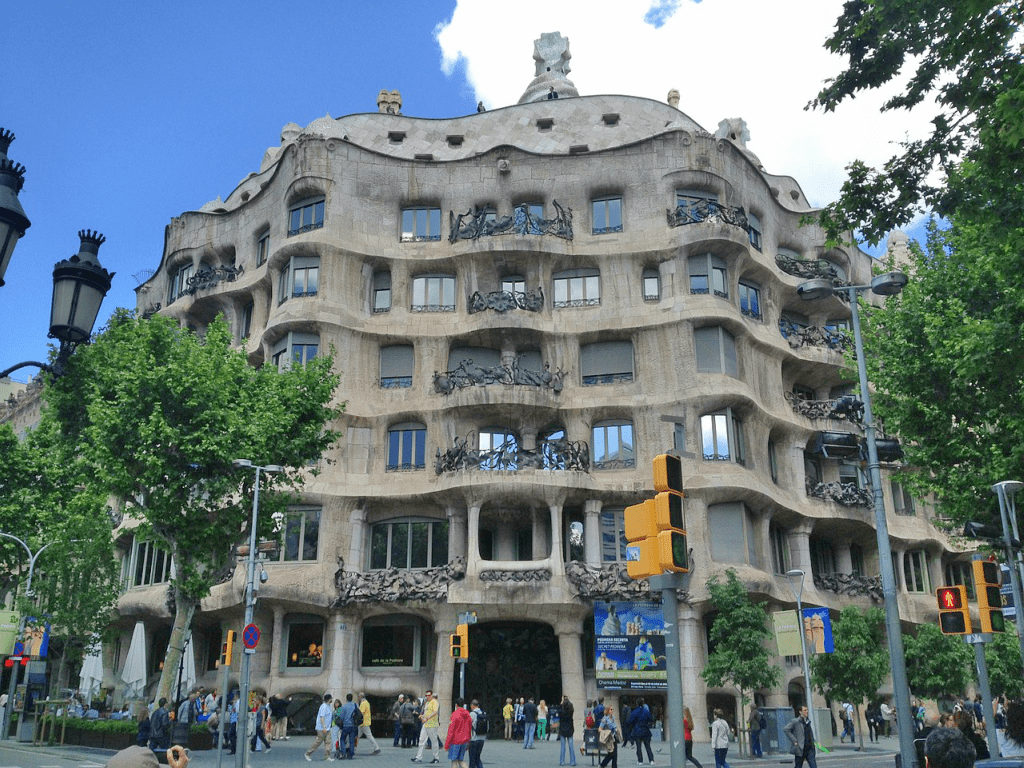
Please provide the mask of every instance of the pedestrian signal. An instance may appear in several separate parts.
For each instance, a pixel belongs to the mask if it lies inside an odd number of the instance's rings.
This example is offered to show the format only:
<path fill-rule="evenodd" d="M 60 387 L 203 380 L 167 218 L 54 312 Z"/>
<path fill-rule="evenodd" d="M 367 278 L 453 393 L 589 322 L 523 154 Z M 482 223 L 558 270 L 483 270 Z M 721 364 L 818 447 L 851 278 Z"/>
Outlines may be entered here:
<path fill-rule="evenodd" d="M 967 598 L 966 588 L 963 584 L 938 588 L 936 594 L 938 604 L 940 629 L 943 634 L 968 634 L 972 632 L 972 627 Z"/>
<path fill-rule="evenodd" d="M 667 572 L 685 573 L 689 570 L 688 549 L 682 489 L 682 471 L 680 457 L 664 454 L 656 457 L 653 462 L 654 485 L 658 493 L 654 498 L 626 508 L 624 512 L 624 530 L 627 541 L 626 556 L 627 574 L 634 579 L 641 579 Z"/>
<path fill-rule="evenodd" d="M 469 656 L 468 633 L 468 624 L 458 624 L 456 633 L 450 635 L 450 657 L 459 659 L 467 660 Z"/>
<path fill-rule="evenodd" d="M 982 560 L 975 560 L 971 562 L 979 610 L 981 632 L 989 633 L 1005 631 L 1005 623 L 1002 608 L 1002 597 L 1000 591 L 1000 568 L 998 563 Z"/>

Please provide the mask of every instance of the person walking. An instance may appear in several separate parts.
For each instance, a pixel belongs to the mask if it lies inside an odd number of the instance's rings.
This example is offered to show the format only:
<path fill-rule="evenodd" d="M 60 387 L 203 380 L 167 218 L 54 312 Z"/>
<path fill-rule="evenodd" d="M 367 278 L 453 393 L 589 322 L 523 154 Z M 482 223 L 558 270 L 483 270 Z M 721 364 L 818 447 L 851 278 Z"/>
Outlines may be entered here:
<path fill-rule="evenodd" d="M 839 740 L 843 743 L 846 736 L 850 736 L 851 743 L 855 743 L 855 736 L 853 716 L 853 707 L 849 702 L 845 701 L 841 703 L 841 709 L 844 728 Z"/>
<path fill-rule="evenodd" d="M 409 696 L 403 703 L 400 712 L 400 718 L 402 726 L 402 748 L 410 748 L 416 744 L 416 726 L 418 715 L 418 706 L 414 696 Z"/>
<path fill-rule="evenodd" d="M 567 696 L 563 696 L 560 711 L 560 715 L 558 736 L 560 743 L 560 758 L 559 765 L 564 767 L 565 763 L 567 744 L 570 762 L 570 766 L 576 766 L 575 750 L 573 737 L 574 735 L 574 708 L 571 702 Z"/>
<path fill-rule="evenodd" d="M 324 695 L 316 716 L 314 725 L 316 733 L 316 738 L 312 745 L 304 754 L 305 761 L 312 762 L 311 756 L 322 743 L 324 747 L 326 760 L 331 761 L 335 759 L 331 754 L 332 745 L 330 741 L 330 735 L 333 718 L 333 713 L 331 705 L 332 696 L 328 693 Z"/>
<path fill-rule="evenodd" d="M 791 745 L 790 751 L 795 757 L 794 768 L 800 768 L 806 762 L 809 768 L 817 768 L 814 743 L 814 736 L 811 725 L 807 705 L 800 708 L 800 715 L 793 718 L 784 728 L 785 735 L 790 739 Z"/>
<path fill-rule="evenodd" d="M 525 729 L 524 732 L 524 749 L 533 749 L 536 730 L 537 728 L 538 708 L 531 696 L 523 706 L 523 713 Z"/>
<path fill-rule="evenodd" d="M 613 714 L 609 707 L 603 715 L 601 720 L 598 725 L 599 731 L 599 740 L 601 747 L 607 752 L 600 764 L 600 768 L 606 768 L 610 762 L 612 768 L 617 768 L 617 744 L 619 740 L 618 728 Z"/>
<path fill-rule="evenodd" d="M 228 755 L 235 755 L 237 747 L 237 728 L 239 705 L 239 699 L 237 695 L 231 694 L 235 696 L 230 701 L 227 708 L 228 714 L 228 729 L 226 735 L 229 748 Z M 237 694 L 237 691 L 233 693 Z"/>
<path fill-rule="evenodd" d="M 504 727 L 504 738 L 507 741 L 512 739 L 514 722 L 513 718 L 514 710 L 511 698 L 507 698 L 505 705 L 502 710 L 502 714 Z"/>
<path fill-rule="evenodd" d="M 649 765 L 655 764 L 651 747 L 651 735 L 650 726 L 653 721 L 649 710 L 643 698 L 637 699 L 637 705 L 631 714 L 629 723 L 631 737 L 636 746 L 637 764 L 642 766 L 643 762 L 642 748 L 646 748 Z"/>
<path fill-rule="evenodd" d="M 430 763 L 438 763 L 442 741 L 439 732 L 439 706 L 437 701 L 433 696 L 432 691 L 428 690 L 425 694 L 425 700 L 423 711 L 419 717 L 422 724 L 419 740 L 417 755 L 410 761 L 418 763 L 422 762 L 423 753 L 428 739 L 432 740 L 433 759 Z"/>
<path fill-rule="evenodd" d="M 272 740 L 288 740 L 287 731 L 287 725 L 288 701 L 283 698 L 280 694 L 274 694 L 270 700 L 270 711 L 272 727 L 272 731 L 271 736 Z"/>
<path fill-rule="evenodd" d="M 271 747 L 266 734 L 266 728 L 268 709 L 265 705 L 265 700 L 261 697 L 256 697 L 255 716 L 254 720 L 255 724 L 254 731 L 250 739 L 250 752 L 257 752 L 257 740 L 262 741 L 263 745 L 263 751 L 269 751 Z"/>
<path fill-rule="evenodd" d="M 748 719 L 748 725 L 750 734 L 751 746 L 751 755 L 754 757 L 763 757 L 763 753 L 760 741 L 761 729 L 762 731 L 760 710 L 756 705 L 752 705 Z"/>
<path fill-rule="evenodd" d="M 371 712 L 370 705 L 364 692 L 359 692 L 359 703 L 358 707 L 362 716 L 362 721 L 358 728 L 358 736 L 368 739 L 373 748 L 372 755 L 379 755 L 381 750 L 372 733 L 371 728 Z"/>
<path fill-rule="evenodd" d="M 391 720 L 393 725 L 393 747 L 399 747 L 401 741 L 402 729 L 401 710 L 405 700 L 405 695 L 400 693 L 395 701 L 392 705 L 389 712 L 389 720 Z"/>
<path fill-rule="evenodd" d="M 541 699 L 537 706 L 538 711 L 537 716 L 537 738 L 544 741 L 547 737 L 547 730 L 548 708 L 544 699 Z"/>
<path fill-rule="evenodd" d="M 684 717 L 683 719 L 684 733 L 685 755 L 686 761 L 691 762 L 699 768 L 703 768 L 701 764 L 692 754 L 693 746 L 693 719 L 691 714 L 689 708 L 684 706 Z"/>
<path fill-rule="evenodd" d="M 488 715 L 479 707 L 479 703 L 475 698 L 470 704 L 470 713 L 472 724 L 472 735 L 469 747 L 469 768 L 482 768 L 481 754 L 486 741 L 489 728 Z"/>
<path fill-rule="evenodd" d="M 444 746 L 448 753 L 448 758 L 452 764 L 452 768 L 467 768 L 467 758 L 469 745 L 472 737 L 473 725 L 471 714 L 465 709 L 464 699 L 458 698 L 451 716 Z"/>
<path fill-rule="evenodd" d="M 166 709 L 167 699 L 163 696 L 159 701 L 157 709 L 152 713 L 151 722 L 149 744 L 149 748 L 155 751 L 159 749 L 166 750 L 170 745 L 170 719 L 168 710 Z"/>
<path fill-rule="evenodd" d="M 724 719 L 724 712 L 720 709 L 715 709 L 713 713 L 714 718 L 711 729 L 711 742 L 714 754 L 716 768 L 729 768 L 726 758 L 728 752 L 730 731 L 728 724 Z"/>
<path fill-rule="evenodd" d="M 338 758 L 343 759 L 353 759 L 358 729 L 356 714 L 358 707 L 353 701 L 353 694 L 347 693 L 345 702 L 340 709 L 335 712 L 335 722 L 340 726 L 340 738 L 338 744 Z"/>

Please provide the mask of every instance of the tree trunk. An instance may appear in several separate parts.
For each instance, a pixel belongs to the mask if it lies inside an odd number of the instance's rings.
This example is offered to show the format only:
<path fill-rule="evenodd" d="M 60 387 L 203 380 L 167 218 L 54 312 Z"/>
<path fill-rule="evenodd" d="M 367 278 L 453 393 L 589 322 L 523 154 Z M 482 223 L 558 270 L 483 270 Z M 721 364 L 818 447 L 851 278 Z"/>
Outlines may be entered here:
<path fill-rule="evenodd" d="M 740 689 L 740 703 L 737 723 L 738 755 L 742 757 L 744 753 L 745 738 L 744 740 L 746 722 L 744 714 L 745 710 L 745 700 L 742 689 Z M 746 753 L 749 754 L 749 748 Z"/>
<path fill-rule="evenodd" d="M 177 678 L 184 648 L 184 638 L 190 627 L 197 606 L 195 602 L 185 597 L 175 590 L 175 615 L 156 695 L 156 699 L 164 698 L 177 704 L 176 695 Z"/>
<path fill-rule="evenodd" d="M 860 714 L 860 702 L 854 705 L 855 714 L 852 727 L 853 735 L 853 740 L 857 745 L 856 750 L 859 751 L 863 749 L 862 734 L 861 735 L 859 741 L 857 736 L 861 721 Z"/>

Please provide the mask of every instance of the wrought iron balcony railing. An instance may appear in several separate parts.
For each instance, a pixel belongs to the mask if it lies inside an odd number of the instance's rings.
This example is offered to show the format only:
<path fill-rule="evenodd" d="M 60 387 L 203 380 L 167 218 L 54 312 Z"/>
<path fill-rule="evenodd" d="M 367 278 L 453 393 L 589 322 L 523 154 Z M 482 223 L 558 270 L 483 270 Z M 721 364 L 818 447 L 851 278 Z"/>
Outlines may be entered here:
<path fill-rule="evenodd" d="M 470 296 L 468 304 L 468 313 L 472 314 L 489 309 L 501 313 L 515 309 L 520 309 L 533 312 L 540 312 L 543 308 L 544 300 L 543 289 L 539 287 L 536 292 L 505 291 L 496 291 L 484 294 L 477 291 Z"/>
<path fill-rule="evenodd" d="M 552 201 L 557 213 L 554 219 L 544 219 L 531 212 L 528 204 L 518 205 L 511 216 L 497 217 L 491 208 L 475 208 L 457 216 L 452 210 L 449 214 L 450 228 L 449 242 L 454 243 L 460 240 L 476 240 L 481 237 L 505 235 L 550 235 L 568 240 L 573 240 L 572 209 L 568 207 L 563 208 L 557 201 Z"/>
<path fill-rule="evenodd" d="M 854 347 L 853 340 L 844 332 L 813 326 L 803 327 L 782 316 L 779 322 L 780 333 L 789 343 L 791 347 L 795 349 L 801 346 L 815 346 L 824 347 L 843 354 Z"/>
<path fill-rule="evenodd" d="M 433 382 L 435 392 L 446 395 L 458 389 L 473 386 L 484 386 L 496 383 L 510 385 L 532 386 L 551 389 L 556 394 L 562 391 L 565 372 L 559 369 L 551 373 L 549 364 L 545 364 L 542 371 L 529 370 L 519 365 L 523 355 L 517 355 L 511 364 L 501 364 L 493 366 L 477 366 L 472 359 L 461 361 L 457 368 L 443 373 L 435 372 Z"/>
<path fill-rule="evenodd" d="M 591 467 L 588 444 L 582 441 L 575 442 L 562 439 L 545 441 L 542 446 L 532 450 L 524 448 L 514 443 L 507 443 L 492 449 L 480 449 L 470 448 L 469 437 L 461 441 L 456 437 L 453 447 L 442 453 L 438 447 L 435 459 L 435 474 L 465 470 L 492 470 L 515 471 L 526 469 L 560 469 L 584 472 L 589 472 Z"/>

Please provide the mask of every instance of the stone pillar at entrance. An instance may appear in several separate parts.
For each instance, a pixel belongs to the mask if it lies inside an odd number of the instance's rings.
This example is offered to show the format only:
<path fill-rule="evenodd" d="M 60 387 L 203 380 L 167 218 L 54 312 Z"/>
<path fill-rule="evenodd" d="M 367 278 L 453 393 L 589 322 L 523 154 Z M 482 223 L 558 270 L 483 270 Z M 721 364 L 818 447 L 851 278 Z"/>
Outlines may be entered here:
<path fill-rule="evenodd" d="M 603 502 L 597 499 L 585 500 L 584 508 L 585 514 L 584 530 L 585 558 L 587 564 L 597 566 L 601 564 L 600 532 L 600 514 Z"/>
<path fill-rule="evenodd" d="M 481 503 L 475 502 L 468 507 L 467 542 L 467 577 L 478 575 L 479 570 L 478 567 L 480 561 L 479 536 L 479 528 Z"/>
<path fill-rule="evenodd" d="M 468 542 L 467 521 L 466 513 L 454 506 L 446 506 L 446 514 L 449 524 L 449 535 L 450 557 L 467 557 Z"/>
<path fill-rule="evenodd" d="M 559 641 L 562 684 L 562 694 L 568 696 L 574 707 L 575 715 L 575 731 L 581 735 L 577 742 L 582 738 L 583 714 L 585 703 L 584 675 L 581 642 L 581 633 L 579 629 L 570 629 L 560 625 L 554 628 Z"/>
<path fill-rule="evenodd" d="M 562 539 L 562 528 L 561 524 L 562 512 L 562 504 L 553 504 L 549 505 L 550 513 L 551 547 L 550 555 L 552 574 L 556 577 L 564 575 L 564 555 Z"/>
<path fill-rule="evenodd" d="M 447 617 L 439 616 L 435 623 L 434 628 L 436 640 L 436 662 L 432 689 L 439 704 L 440 722 L 443 736 L 452 711 L 454 702 L 452 695 L 456 662 L 450 655 L 448 642 L 450 634 L 456 629 L 456 618 L 452 616 Z"/>
<path fill-rule="evenodd" d="M 703 669 L 706 658 L 702 617 L 692 608 L 680 603 L 678 610 L 679 614 L 678 631 L 678 643 L 681 656 L 681 666 L 683 697 L 683 705 L 690 709 L 694 722 L 693 738 L 695 742 L 709 742 L 709 730 L 702 723 L 710 722 L 710 713 L 706 712 L 706 703 L 707 687 L 700 674 Z"/>
<path fill-rule="evenodd" d="M 273 608 L 273 617 L 272 640 L 270 649 L 271 659 L 269 670 L 268 694 L 273 695 L 277 690 L 278 679 L 280 675 L 283 655 L 283 624 L 285 613 L 285 608 L 276 604 Z"/>
<path fill-rule="evenodd" d="M 349 691 L 356 687 L 352 671 L 359 669 L 359 661 L 356 656 L 358 646 L 357 637 L 361 624 L 356 615 L 340 612 L 333 612 L 327 617 L 325 631 L 325 641 L 330 638 L 330 653 L 325 647 L 325 655 L 331 660 L 327 678 L 327 691 Z"/>
<path fill-rule="evenodd" d="M 806 580 L 805 585 L 813 587 L 813 582 L 810 577 L 812 572 L 809 541 L 812 525 L 806 522 L 791 529 L 791 542 L 792 568 L 804 571 Z"/>
<path fill-rule="evenodd" d="M 367 537 L 365 533 L 366 517 L 366 508 L 360 507 L 351 510 L 349 517 L 351 528 L 351 534 L 349 552 L 346 560 L 347 570 L 360 572 L 364 570 L 365 561 L 363 543 Z"/>

